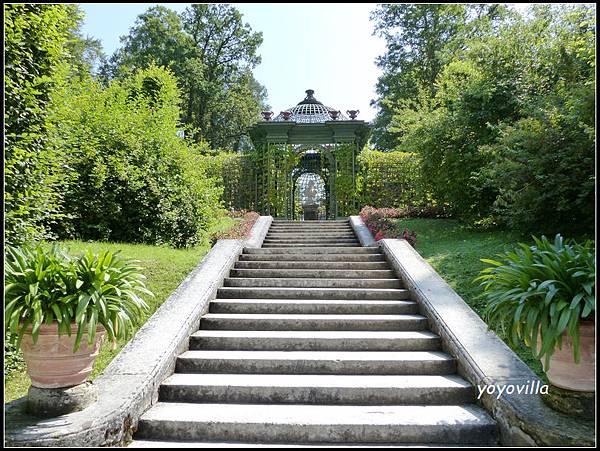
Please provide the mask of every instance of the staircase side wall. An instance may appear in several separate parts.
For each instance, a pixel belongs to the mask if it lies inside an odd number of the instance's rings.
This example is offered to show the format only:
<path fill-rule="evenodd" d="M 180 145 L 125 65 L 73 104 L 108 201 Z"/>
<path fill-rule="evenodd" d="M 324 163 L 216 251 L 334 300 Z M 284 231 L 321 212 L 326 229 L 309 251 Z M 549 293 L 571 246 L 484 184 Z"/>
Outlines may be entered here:
<path fill-rule="evenodd" d="M 406 240 L 384 239 L 378 242 L 391 266 L 411 292 L 412 298 L 418 302 L 421 313 L 429 318 L 430 329 L 442 337 L 445 350 L 458 359 L 458 372 L 478 389 L 477 394 L 485 386 L 521 386 L 543 384 L 535 374 L 496 334 L 489 330 L 486 324 L 419 254 Z M 559 446 L 569 445 L 594 446 L 594 430 L 579 420 L 556 412 L 544 404 L 539 394 L 512 393 L 499 396 L 497 390 L 492 394 L 484 393 L 479 401 L 497 421 L 500 429 L 501 443 L 506 446 Z"/>

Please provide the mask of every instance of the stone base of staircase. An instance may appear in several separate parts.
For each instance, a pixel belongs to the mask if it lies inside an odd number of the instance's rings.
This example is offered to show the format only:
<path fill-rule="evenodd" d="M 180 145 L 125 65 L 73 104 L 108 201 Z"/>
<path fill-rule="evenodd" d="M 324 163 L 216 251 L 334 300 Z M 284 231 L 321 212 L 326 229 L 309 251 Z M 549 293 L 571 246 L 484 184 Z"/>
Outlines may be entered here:
<path fill-rule="evenodd" d="M 348 239 L 348 221 L 329 223 L 313 221 L 299 224 L 262 217 L 255 223 L 250 240 L 219 240 L 210 252 L 93 383 L 99 390 L 98 401 L 82 411 L 44 420 L 25 413 L 25 397 L 5 405 L 5 446 L 65 446 L 200 447 L 437 447 L 501 445 L 518 446 L 595 446 L 595 422 L 564 415 L 547 407 L 538 396 L 477 396 L 472 384 L 517 383 L 536 377 L 410 246 L 401 240 L 380 240 L 376 249 L 357 216 L 349 221 L 362 247 L 346 239 L 344 246 L 335 245 L 336 234 Z M 330 243 L 304 243 L 298 247 L 272 241 L 261 247 L 268 230 L 272 239 L 307 233 L 326 237 Z M 253 286 L 256 279 L 282 279 L 273 286 Z"/>
<path fill-rule="evenodd" d="M 178 357 L 174 374 L 163 382 L 159 390 L 159 402 L 141 417 L 133 446 L 232 445 L 236 443 L 284 445 L 317 444 L 340 445 L 494 445 L 499 442 L 496 422 L 476 402 L 473 386 L 457 374 L 456 360 L 443 351 L 439 336 L 429 330 L 427 318 L 419 314 L 419 307 L 378 248 L 361 246 L 348 221 L 296 222 L 274 220 L 261 248 L 245 248 L 200 322 L 200 329 L 191 336 L 189 349 Z"/>

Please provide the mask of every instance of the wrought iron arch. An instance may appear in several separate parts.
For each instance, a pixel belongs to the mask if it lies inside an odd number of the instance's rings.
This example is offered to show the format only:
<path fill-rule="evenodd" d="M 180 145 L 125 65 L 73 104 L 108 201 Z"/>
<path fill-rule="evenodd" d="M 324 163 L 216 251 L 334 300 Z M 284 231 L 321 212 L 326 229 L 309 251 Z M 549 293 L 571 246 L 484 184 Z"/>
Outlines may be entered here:
<path fill-rule="evenodd" d="M 370 129 L 367 123 L 355 119 L 357 111 L 348 111 L 350 119 L 334 108 L 325 106 L 314 97 L 314 91 L 307 89 L 305 99 L 296 106 L 282 112 L 271 121 L 272 113 L 263 112 L 264 121 L 258 123 L 249 131 L 254 144 L 253 157 L 255 170 L 257 209 L 260 213 L 292 219 L 295 215 L 294 195 L 298 178 L 303 174 L 313 172 L 323 179 L 327 195 L 326 206 L 327 218 L 331 219 L 355 213 L 358 206 L 355 201 L 356 181 L 356 157 L 365 145 Z"/>

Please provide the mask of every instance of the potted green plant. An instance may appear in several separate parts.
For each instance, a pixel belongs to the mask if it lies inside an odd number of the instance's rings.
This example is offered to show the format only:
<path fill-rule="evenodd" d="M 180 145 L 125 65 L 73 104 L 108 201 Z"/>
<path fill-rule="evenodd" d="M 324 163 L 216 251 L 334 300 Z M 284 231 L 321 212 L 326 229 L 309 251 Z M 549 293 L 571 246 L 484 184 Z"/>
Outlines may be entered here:
<path fill-rule="evenodd" d="M 529 246 L 520 242 L 515 250 L 499 255 L 501 261 L 486 259 L 481 260 L 491 266 L 482 270 L 479 278 L 484 289 L 483 295 L 488 301 L 484 314 L 490 328 L 503 331 L 514 346 L 521 342 L 529 346 L 534 356 L 541 359 L 547 376 L 552 385 L 569 390 L 590 392 L 595 390 L 595 258 L 593 241 L 580 244 L 573 241 L 567 242 L 558 233 L 553 243 L 543 236 L 540 240 L 534 237 L 535 245 Z"/>
<path fill-rule="evenodd" d="M 71 257 L 56 245 L 46 248 L 39 246 L 7 247 L 5 261 L 5 302 L 4 307 L 5 337 L 17 346 L 21 346 L 33 386 L 41 388 L 57 388 L 74 386 L 85 382 L 92 369 L 93 364 L 105 334 L 115 344 L 117 339 L 129 336 L 135 324 L 148 306 L 138 294 L 142 293 L 153 295 L 144 285 L 145 276 L 141 274 L 135 260 L 126 260 L 119 255 L 108 251 L 95 254 L 89 251 L 79 257 Z"/>

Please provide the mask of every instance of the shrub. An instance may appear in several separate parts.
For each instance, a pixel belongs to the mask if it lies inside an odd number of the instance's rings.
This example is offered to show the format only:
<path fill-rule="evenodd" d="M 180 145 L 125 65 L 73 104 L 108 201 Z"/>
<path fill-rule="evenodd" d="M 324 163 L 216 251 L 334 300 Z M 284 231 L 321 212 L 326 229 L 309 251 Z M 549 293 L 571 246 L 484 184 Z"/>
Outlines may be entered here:
<path fill-rule="evenodd" d="M 96 255 L 89 251 L 77 258 L 72 258 L 56 245 L 47 251 L 39 246 L 8 247 L 5 272 L 5 302 L 4 307 L 5 335 L 15 346 L 19 345 L 24 334 L 30 326 L 33 343 L 37 341 L 41 325 L 57 322 L 59 334 L 71 335 L 71 323 L 78 325 L 74 351 L 79 347 L 83 334 L 87 332 L 89 344 L 93 343 L 98 323 L 103 325 L 110 340 L 128 337 L 138 319 L 148 307 L 138 293 L 153 295 L 145 286 L 140 269 L 135 260 L 124 260 L 119 255 L 106 251 Z"/>
<path fill-rule="evenodd" d="M 402 212 L 393 208 L 382 208 L 378 209 L 370 206 L 364 206 L 360 213 L 361 218 L 369 230 L 374 236 L 375 241 L 386 238 L 394 238 L 407 240 L 414 248 L 416 244 L 416 232 L 410 231 L 405 227 L 403 231 L 399 232 L 398 224 L 393 220 L 402 217 Z"/>
<path fill-rule="evenodd" d="M 472 34 L 454 54 L 448 54 L 431 86 L 431 94 L 416 97 L 415 101 L 385 96 L 380 102 L 388 113 L 392 108 L 393 118 L 386 129 L 399 143 L 395 149 L 418 152 L 423 181 L 437 203 L 446 206 L 450 213 L 475 225 L 501 225 L 516 228 L 519 232 L 555 234 L 560 231 L 576 234 L 591 234 L 594 229 L 595 173 L 594 169 L 595 129 L 595 36 L 595 8 L 588 5 L 535 5 L 527 17 L 499 22 L 487 31 Z M 400 83 L 411 75 L 396 73 L 390 80 Z"/>
<path fill-rule="evenodd" d="M 192 246 L 202 240 L 202 234 L 217 215 L 221 207 L 219 197 L 221 193 L 213 178 L 207 176 L 207 160 L 202 154 L 204 148 L 176 135 L 180 127 L 179 93 L 174 76 L 167 69 L 151 67 L 120 81 L 113 81 L 106 89 L 92 81 L 85 81 L 78 87 L 71 85 L 64 87 L 64 102 L 55 119 L 61 123 L 59 142 L 65 155 L 69 155 L 74 179 L 64 194 L 72 217 L 56 229 L 62 237 L 73 238 L 161 244 L 165 243 L 178 247 Z"/>
<path fill-rule="evenodd" d="M 494 205 L 494 212 L 498 221 L 507 226 L 526 232 L 554 233 L 558 230 L 566 230 L 576 234 L 593 233 L 594 227 L 595 193 L 594 160 L 594 137 L 589 132 L 594 123 L 594 90 L 591 86 L 585 94 L 587 98 L 578 99 L 578 104 L 587 104 L 588 112 L 578 111 L 569 112 L 563 105 L 568 105 L 569 99 L 556 100 L 556 105 L 541 106 L 535 117 L 522 119 L 510 126 L 503 127 L 496 143 L 483 149 L 493 157 L 492 163 L 481 171 L 482 184 L 492 187 L 498 192 Z"/>
<path fill-rule="evenodd" d="M 49 143 L 48 132 L 52 125 L 49 119 L 52 96 L 61 74 L 61 65 L 68 56 L 67 46 L 71 30 L 75 25 L 78 14 L 76 5 L 49 4 L 8 4 L 4 6 L 5 18 L 5 127 L 4 131 L 5 159 L 4 169 L 5 179 L 5 238 L 8 243 L 17 244 L 52 237 L 49 226 L 63 218 L 62 197 L 65 171 L 59 154 Z"/>
<path fill-rule="evenodd" d="M 515 250 L 499 255 L 500 260 L 482 259 L 484 263 L 491 265 L 481 271 L 481 275 L 474 280 L 480 280 L 484 290 L 482 296 L 489 302 L 483 314 L 491 329 L 506 331 L 511 344 L 517 346 L 521 341 L 529 346 L 533 355 L 540 359 L 545 357 L 546 368 L 556 347 L 562 347 L 562 335 L 565 330 L 573 340 L 575 362 L 579 362 L 579 321 L 583 319 L 593 320 L 595 309 L 595 259 L 593 242 L 589 241 L 583 244 L 567 242 L 558 234 L 553 243 L 543 236 L 540 240 L 534 237 L 535 245 L 529 246 L 520 242 Z M 538 351 L 538 333 L 543 341 Z"/>
<path fill-rule="evenodd" d="M 385 205 L 418 211 L 431 205 L 431 200 L 424 188 L 420 167 L 420 159 L 417 154 L 408 152 L 386 152 L 370 150 L 363 150 L 356 159 L 359 166 L 358 181 L 362 204 L 381 206 Z"/>

